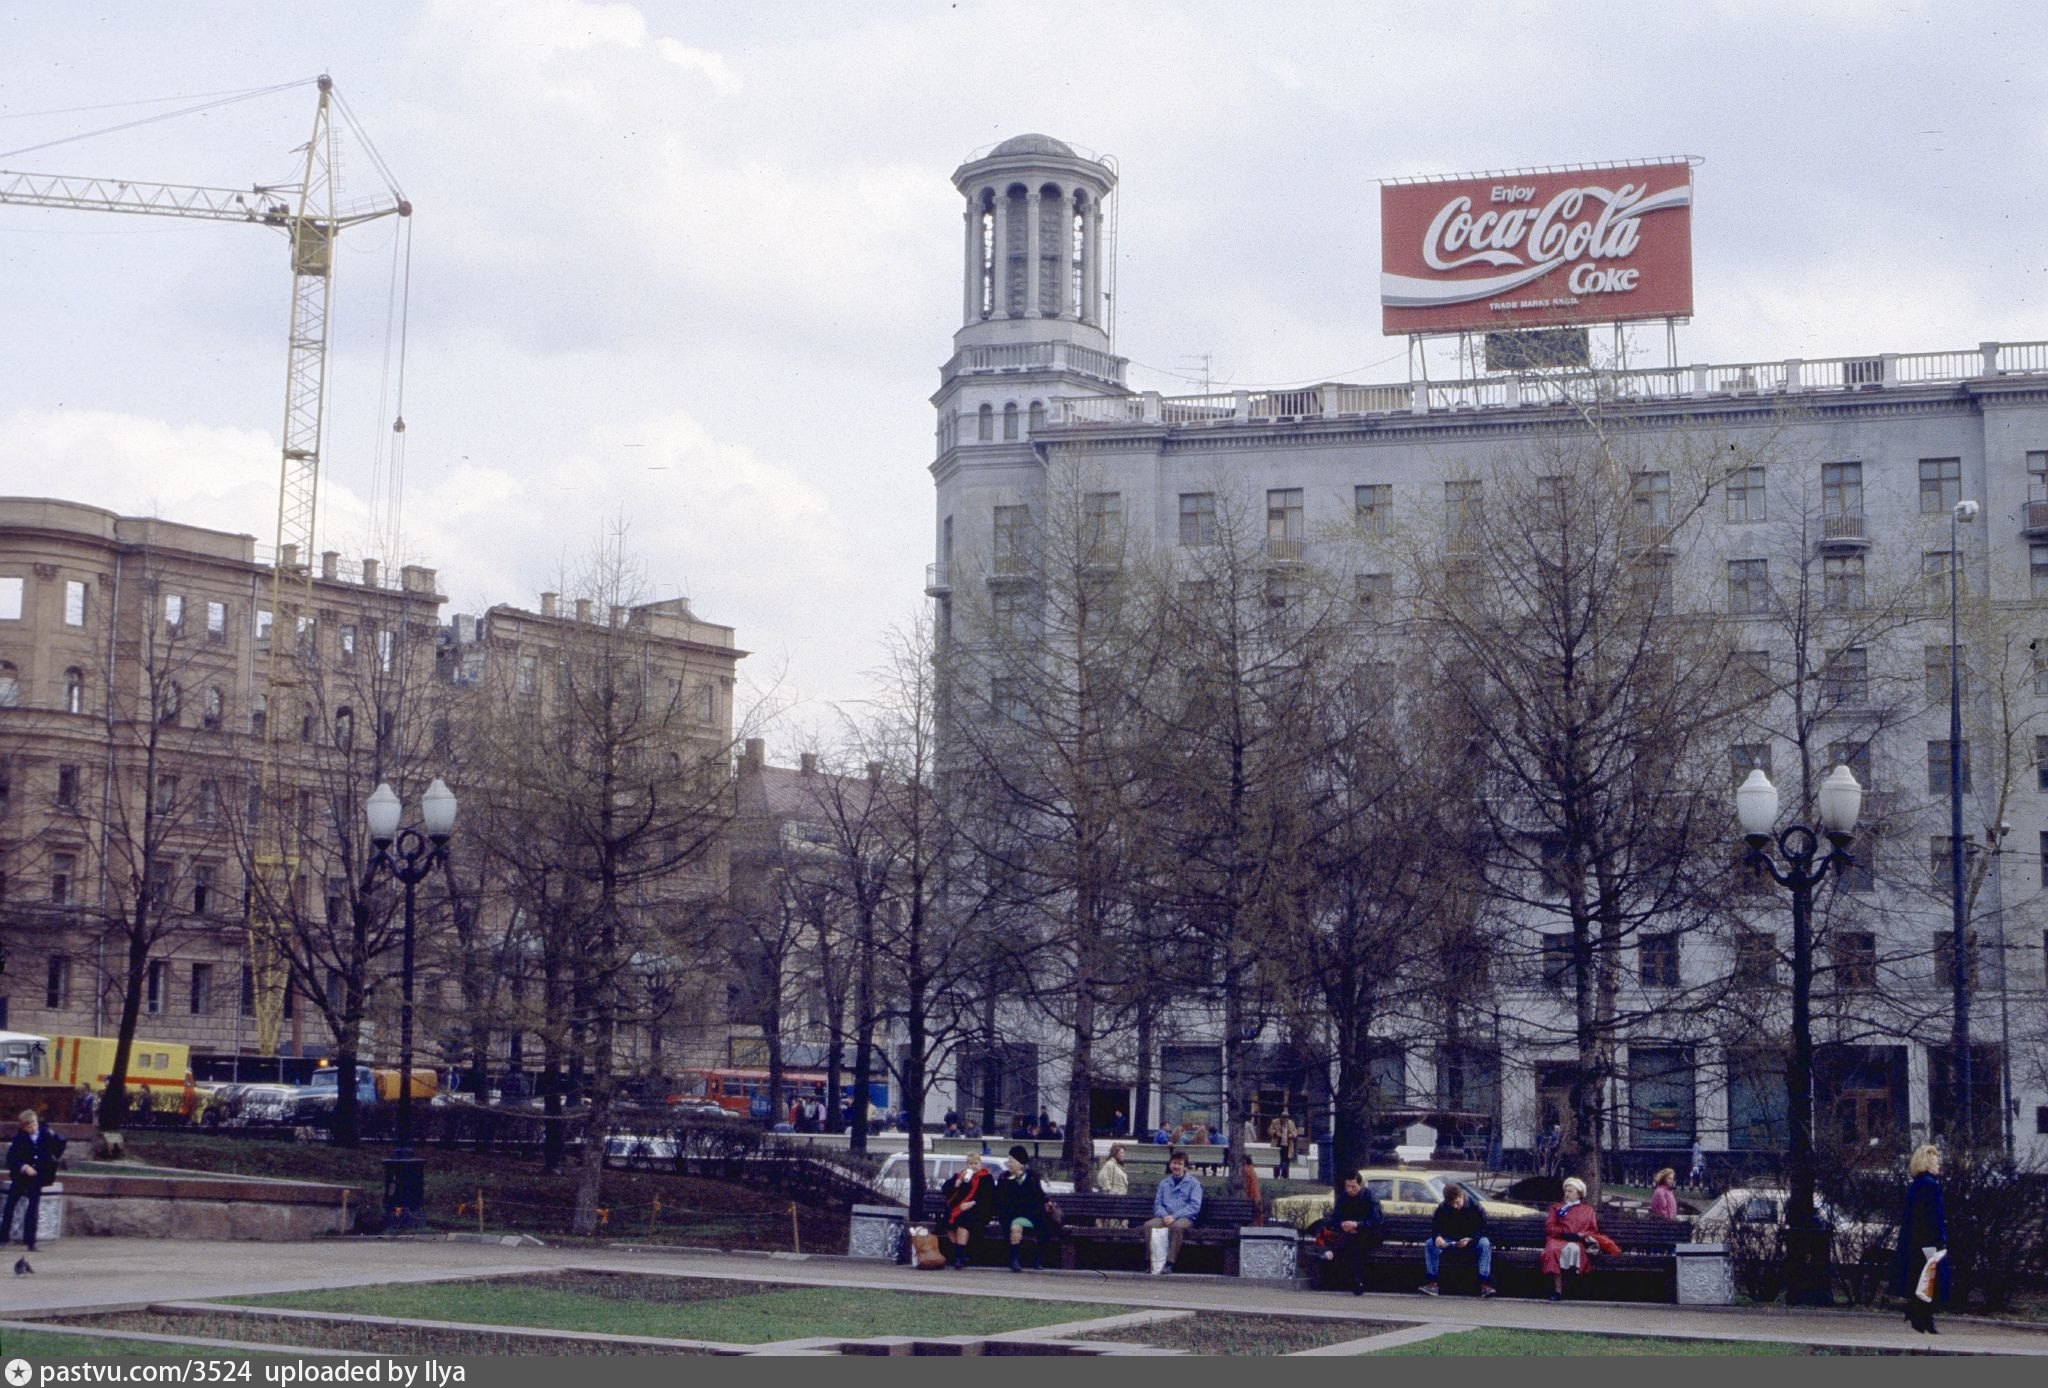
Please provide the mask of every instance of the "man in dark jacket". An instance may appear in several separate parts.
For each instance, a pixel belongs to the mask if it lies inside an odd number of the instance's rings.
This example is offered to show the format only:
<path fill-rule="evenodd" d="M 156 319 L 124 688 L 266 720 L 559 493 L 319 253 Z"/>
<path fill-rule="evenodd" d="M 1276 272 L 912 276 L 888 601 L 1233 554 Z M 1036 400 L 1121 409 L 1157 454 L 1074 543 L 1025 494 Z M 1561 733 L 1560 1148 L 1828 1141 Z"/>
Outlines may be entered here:
<path fill-rule="evenodd" d="M 995 1217 L 1006 1231 L 1010 1249 L 1009 1267 L 1012 1272 L 1021 1272 L 1020 1247 L 1023 1235 L 1027 1230 L 1034 1236 L 1034 1268 L 1042 1268 L 1044 1249 L 1049 1230 L 1045 1193 L 1037 1173 L 1032 1169 L 1030 1152 L 1020 1144 L 1010 1149 L 1005 1172 L 996 1186 L 994 1194 Z"/>
<path fill-rule="evenodd" d="M 1364 1268 L 1366 1255 L 1384 1240 L 1384 1215 L 1377 1199 L 1357 1172 L 1346 1174 L 1330 1214 L 1324 1222 L 1318 1241 L 1326 1245 L 1325 1256 L 1331 1261 L 1334 1285 L 1348 1288 L 1357 1296 L 1365 1292 Z"/>
<path fill-rule="evenodd" d="M 1470 1248 L 1476 1255 L 1481 1297 L 1488 1298 L 1497 1294 L 1491 1283 L 1491 1244 L 1485 1233 L 1486 1217 L 1482 1203 L 1456 1183 L 1446 1184 L 1444 1198 L 1432 1216 L 1432 1236 L 1425 1242 L 1424 1255 L 1427 1281 L 1419 1289 L 1426 1295 L 1439 1296 L 1438 1273 L 1440 1260 L 1445 1251 Z"/>
<path fill-rule="evenodd" d="M 11 1184 L 4 1205 L 0 1210 L 0 1246 L 11 1236 L 16 1205 L 25 1204 L 22 1223 L 23 1245 L 29 1254 L 36 1251 L 41 1190 L 55 1181 L 57 1163 L 65 1144 L 54 1130 L 42 1127 L 34 1110 L 23 1110 L 19 1116 L 19 1130 L 6 1149 L 5 1166 Z M 34 1272 L 25 1256 L 13 1265 L 16 1275 Z"/>

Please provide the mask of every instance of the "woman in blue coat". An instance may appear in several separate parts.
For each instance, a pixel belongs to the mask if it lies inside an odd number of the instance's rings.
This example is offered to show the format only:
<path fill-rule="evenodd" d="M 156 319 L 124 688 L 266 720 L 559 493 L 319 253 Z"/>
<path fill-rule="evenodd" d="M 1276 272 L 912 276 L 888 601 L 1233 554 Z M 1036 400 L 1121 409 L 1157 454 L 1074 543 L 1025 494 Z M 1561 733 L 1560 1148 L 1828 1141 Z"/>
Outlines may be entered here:
<path fill-rule="evenodd" d="M 1945 1257 L 1937 1264 L 1934 1303 L 1920 1300 L 1916 1292 L 1927 1257 L 1924 1249 L 1947 1249 L 1945 1216 L 1940 1181 L 1941 1154 L 1931 1143 L 1915 1150 L 1909 1164 L 1909 1177 L 1892 1280 L 1892 1292 L 1905 1298 L 1905 1318 L 1916 1331 L 1928 1334 L 1938 1333 L 1933 1317 L 1933 1304 L 1948 1301 L 1951 1287 L 1949 1260 Z"/>

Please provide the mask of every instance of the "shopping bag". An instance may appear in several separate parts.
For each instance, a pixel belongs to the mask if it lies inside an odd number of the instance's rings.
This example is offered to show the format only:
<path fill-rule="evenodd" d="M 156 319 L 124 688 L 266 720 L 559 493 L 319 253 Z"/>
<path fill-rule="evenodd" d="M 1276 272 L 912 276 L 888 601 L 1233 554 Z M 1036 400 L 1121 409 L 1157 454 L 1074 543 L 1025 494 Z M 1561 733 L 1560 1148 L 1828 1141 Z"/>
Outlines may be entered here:
<path fill-rule="evenodd" d="M 1935 1301 L 1938 1285 L 1938 1265 L 1946 1255 L 1946 1249 L 1922 1248 L 1926 1259 L 1918 1280 L 1915 1293 L 1918 1300 L 1929 1303 Z"/>
<path fill-rule="evenodd" d="M 1148 1244 L 1150 1272 L 1156 1275 L 1162 1273 L 1166 1265 L 1170 1246 L 1169 1231 L 1163 1227 L 1155 1227 L 1148 1230 Z"/>
<path fill-rule="evenodd" d="M 932 1270 L 943 1269 L 946 1265 L 946 1258 L 939 1238 L 927 1226 L 912 1226 L 905 1231 L 911 1248 L 911 1262 L 913 1267 L 922 1270 Z"/>

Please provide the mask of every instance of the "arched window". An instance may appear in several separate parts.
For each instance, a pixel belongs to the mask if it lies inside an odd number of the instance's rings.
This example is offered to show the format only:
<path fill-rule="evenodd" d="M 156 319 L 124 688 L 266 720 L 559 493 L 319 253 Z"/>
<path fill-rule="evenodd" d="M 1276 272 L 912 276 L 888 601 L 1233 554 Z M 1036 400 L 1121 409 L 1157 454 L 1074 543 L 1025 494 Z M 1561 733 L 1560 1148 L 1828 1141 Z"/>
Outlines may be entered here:
<path fill-rule="evenodd" d="M 19 678 L 17 667 L 9 662 L 0 661 L 0 707 L 9 707 L 18 705 L 20 701 Z"/>
<path fill-rule="evenodd" d="M 991 189 L 983 191 L 980 206 L 978 232 L 980 258 L 978 296 L 979 314 L 983 319 L 992 316 L 995 306 L 995 230 L 994 193 Z"/>
<path fill-rule="evenodd" d="M 993 417 L 993 407 L 988 404 L 982 404 L 978 412 L 978 440 L 984 442 L 993 441 L 994 436 Z"/>
<path fill-rule="evenodd" d="M 1029 407 L 1027 427 L 1027 434 L 1034 435 L 1044 427 L 1046 417 L 1045 412 L 1045 407 L 1042 401 L 1032 401 Z"/>
<path fill-rule="evenodd" d="M 66 713 L 79 714 L 84 713 L 84 678 L 82 670 L 76 667 L 70 667 L 64 673 L 63 708 Z"/>
<path fill-rule="evenodd" d="M 1019 439 L 1019 422 L 1017 405 L 1013 401 L 1005 404 L 1003 415 L 1003 438 L 1007 441 Z"/>
<path fill-rule="evenodd" d="M 1074 208 L 1071 220 L 1071 250 L 1069 266 L 1070 286 L 1070 307 L 1074 317 L 1086 321 L 1089 317 L 1085 301 L 1086 223 L 1087 194 L 1077 191 L 1074 200 Z"/>
<path fill-rule="evenodd" d="M 223 727 L 225 703 L 225 697 L 222 688 L 218 686 L 209 686 L 204 692 L 202 713 L 203 725 L 206 729 L 217 731 Z"/>
<path fill-rule="evenodd" d="M 1027 261 L 1028 211 L 1029 207 L 1027 189 L 1021 185 L 1012 185 L 1006 190 L 1004 220 L 1004 308 L 1008 317 L 1022 317 L 1025 313 L 1027 280 L 1030 268 Z"/>

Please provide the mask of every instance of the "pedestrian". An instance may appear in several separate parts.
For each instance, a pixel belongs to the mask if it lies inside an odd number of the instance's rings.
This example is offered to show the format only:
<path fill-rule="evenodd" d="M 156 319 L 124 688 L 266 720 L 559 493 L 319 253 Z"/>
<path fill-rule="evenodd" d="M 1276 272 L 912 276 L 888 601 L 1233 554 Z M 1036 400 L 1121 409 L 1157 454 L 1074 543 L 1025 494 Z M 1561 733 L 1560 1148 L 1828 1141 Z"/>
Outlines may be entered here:
<path fill-rule="evenodd" d="M 1129 1193 L 1129 1178 L 1126 1166 L 1126 1153 L 1123 1144 L 1113 1144 L 1095 1175 L 1095 1185 L 1098 1193 L 1121 1196 Z"/>
<path fill-rule="evenodd" d="M 43 1127 L 34 1109 L 23 1109 L 18 1116 L 19 1130 L 8 1146 L 5 1162 L 10 1183 L 4 1206 L 0 1206 L 0 1246 L 4 1246 L 12 1234 L 16 1205 L 23 1205 L 22 1242 L 26 1253 L 36 1252 L 41 1191 L 55 1181 L 57 1164 L 65 1147 L 64 1139 L 52 1128 Z M 15 1275 L 31 1274 L 34 1270 L 25 1256 L 15 1261 Z"/>
<path fill-rule="evenodd" d="M 1486 1216 L 1482 1202 L 1456 1183 L 1446 1183 L 1444 1198 L 1432 1216 L 1432 1232 L 1424 1247 L 1426 1280 L 1420 1289 L 1425 1295 L 1436 1296 L 1440 1294 L 1438 1273 L 1442 1254 L 1450 1250 L 1470 1248 L 1476 1255 L 1480 1297 L 1489 1299 L 1497 1294 L 1491 1282 L 1491 1243 L 1486 1234 Z"/>
<path fill-rule="evenodd" d="M 1269 1136 L 1278 1150 L 1274 1174 L 1277 1179 L 1290 1179 L 1291 1167 L 1301 1130 L 1284 1107 L 1283 1113 L 1269 1124 Z"/>
<path fill-rule="evenodd" d="M 1241 1157 L 1241 1170 L 1245 1197 L 1253 1203 L 1255 1211 L 1252 1221 L 1253 1226 L 1264 1226 L 1265 1219 L 1258 1174 L 1252 1157 L 1247 1153 Z"/>
<path fill-rule="evenodd" d="M 1110 1136 L 1115 1137 L 1123 1137 L 1128 1136 L 1130 1131 L 1129 1120 L 1124 1110 L 1119 1108 L 1114 1111 L 1110 1125 Z"/>
<path fill-rule="evenodd" d="M 961 1167 L 950 1175 L 941 1188 L 944 1210 L 939 1229 L 942 1238 L 949 1238 L 954 1244 L 953 1268 L 958 1271 L 969 1266 L 968 1246 L 974 1225 L 985 1220 L 991 1212 L 993 1180 L 977 1158 L 969 1156 Z"/>
<path fill-rule="evenodd" d="M 1189 1175 L 1189 1159 L 1185 1152 L 1174 1150 L 1169 1154 L 1168 1175 L 1160 1181 L 1155 1189 L 1153 1216 L 1143 1227 L 1148 1231 L 1160 1227 L 1168 1231 L 1168 1250 L 1162 1273 L 1173 1273 L 1186 1234 L 1200 1214 L 1205 1192 L 1198 1179 Z"/>
<path fill-rule="evenodd" d="M 1023 1235 L 1029 1231 L 1034 1237 L 1034 1268 L 1042 1270 L 1044 1247 L 1049 1230 L 1045 1194 L 1038 1175 L 1032 1168 L 1030 1151 L 1019 1143 L 1010 1149 L 1005 1172 L 995 1187 L 994 1202 L 997 1221 L 1006 1231 L 1010 1248 L 1009 1267 L 1012 1272 L 1021 1272 L 1020 1248 Z"/>
<path fill-rule="evenodd" d="M 1930 1143 L 1916 1149 L 1909 1160 L 1907 1188 L 1890 1290 L 1905 1299 L 1905 1320 L 1918 1333 L 1939 1334 L 1934 1321 L 1934 1304 L 1948 1302 L 1951 1286 L 1943 1196 L 1940 1181 L 1942 1160 L 1940 1150 Z M 1938 1258 L 1930 1300 L 1922 1300 L 1918 1293 L 1926 1264 Z"/>
<path fill-rule="evenodd" d="M 1690 1156 L 1690 1165 L 1686 1181 L 1688 1188 L 1704 1189 L 1706 1170 L 1706 1156 L 1700 1138 L 1696 1133 L 1692 1142 Z"/>
<path fill-rule="evenodd" d="M 1572 1176 L 1563 1181 L 1564 1199 L 1550 1210 L 1546 1219 L 1546 1240 L 1541 1259 L 1541 1269 L 1553 1277 L 1553 1290 L 1548 1300 L 1561 1301 L 1564 1295 L 1564 1273 L 1582 1274 L 1590 1268 L 1592 1256 L 1602 1247 L 1596 1212 L 1586 1201 L 1587 1185 L 1579 1178 Z"/>
<path fill-rule="evenodd" d="M 1679 1216 L 1677 1202 L 1674 1189 L 1676 1177 L 1675 1169 L 1667 1167 L 1658 1171 L 1653 1178 L 1653 1188 L 1649 1204 L 1650 1216 L 1676 1220 Z"/>
<path fill-rule="evenodd" d="M 1337 1289 L 1348 1289 L 1355 1295 L 1363 1295 L 1366 1289 L 1365 1270 L 1366 1256 L 1384 1240 L 1385 1217 L 1377 1198 L 1359 1171 L 1347 1172 L 1329 1215 L 1319 1223 L 1315 1239 L 1331 1269 L 1331 1281 Z"/>

